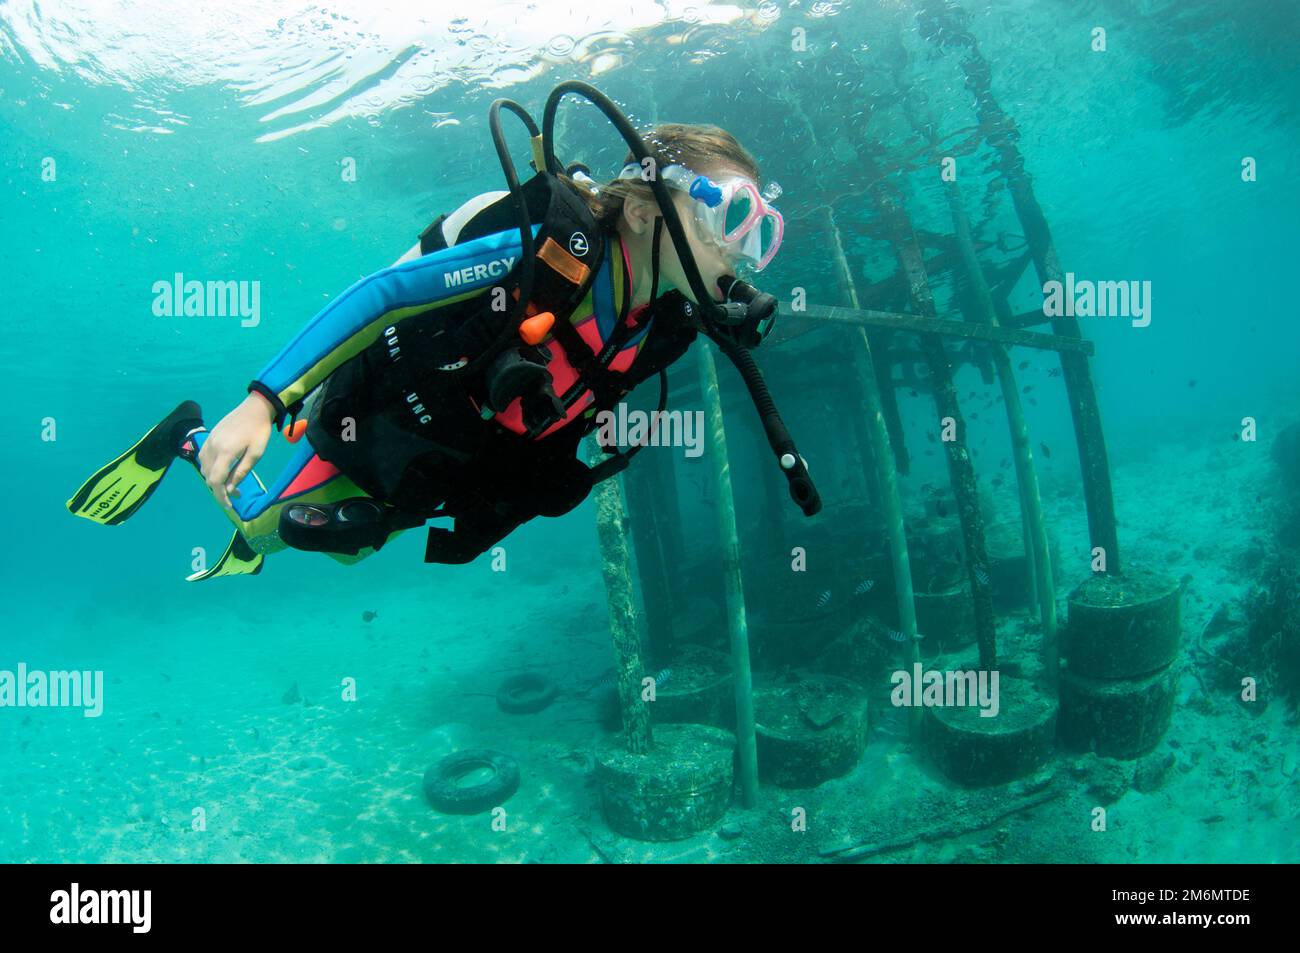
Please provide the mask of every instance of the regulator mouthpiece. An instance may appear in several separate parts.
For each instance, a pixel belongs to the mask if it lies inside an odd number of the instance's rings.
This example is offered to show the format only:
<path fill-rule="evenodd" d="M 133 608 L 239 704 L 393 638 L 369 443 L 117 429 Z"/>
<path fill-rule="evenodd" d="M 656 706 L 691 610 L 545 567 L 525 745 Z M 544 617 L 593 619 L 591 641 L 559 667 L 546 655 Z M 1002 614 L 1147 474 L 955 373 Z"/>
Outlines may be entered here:
<path fill-rule="evenodd" d="M 732 275 L 725 275 L 718 279 L 718 284 L 725 296 L 725 302 L 717 307 L 723 314 L 722 322 L 726 325 L 726 333 L 742 346 L 753 348 L 762 343 L 774 325 L 777 313 L 778 303 L 775 297 L 759 290 Z"/>

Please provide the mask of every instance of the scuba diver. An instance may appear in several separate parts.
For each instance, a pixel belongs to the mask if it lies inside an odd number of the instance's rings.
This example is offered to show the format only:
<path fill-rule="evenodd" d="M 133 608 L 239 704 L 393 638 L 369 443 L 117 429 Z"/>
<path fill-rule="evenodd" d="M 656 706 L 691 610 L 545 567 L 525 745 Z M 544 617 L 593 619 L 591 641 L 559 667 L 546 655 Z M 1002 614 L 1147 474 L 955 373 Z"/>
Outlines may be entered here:
<path fill-rule="evenodd" d="M 426 562 L 468 563 L 532 517 L 563 515 L 583 501 L 595 483 L 621 471 L 639 448 L 602 447 L 609 459 L 591 468 L 577 458 L 579 440 L 640 383 L 658 373 L 661 412 L 666 403 L 666 371 L 703 331 L 742 372 L 796 503 L 811 516 L 821 503 L 749 352 L 773 326 L 777 301 L 735 277 L 737 268 L 764 269 L 780 247 L 784 221 L 769 203 L 779 191 L 759 192 L 757 163 L 731 134 L 714 126 L 660 124 L 642 138 L 612 102 L 587 84 L 568 81 L 550 93 L 541 131 L 523 108 L 505 99 L 492 103 L 489 122 L 509 190 L 486 193 L 434 221 L 394 265 L 360 280 L 328 304 L 255 376 L 246 399 L 208 432 L 197 404 L 186 400 L 131 448 L 94 474 L 66 504 L 72 513 L 106 525 L 120 524 L 142 507 L 178 456 L 195 466 L 237 529 L 218 562 L 188 579 L 260 573 L 265 555 L 288 547 L 326 553 L 345 563 L 367 557 L 395 535 L 438 517 L 452 517 L 453 528 L 429 528 Z M 599 186 L 581 164 L 562 166 L 554 154 L 552 129 L 560 98 L 572 92 L 598 106 L 631 149 L 616 179 Z M 535 175 L 521 186 L 499 125 L 502 108 L 515 113 L 529 130 Z M 297 447 L 293 458 L 269 486 L 253 472 L 276 427 Z"/>

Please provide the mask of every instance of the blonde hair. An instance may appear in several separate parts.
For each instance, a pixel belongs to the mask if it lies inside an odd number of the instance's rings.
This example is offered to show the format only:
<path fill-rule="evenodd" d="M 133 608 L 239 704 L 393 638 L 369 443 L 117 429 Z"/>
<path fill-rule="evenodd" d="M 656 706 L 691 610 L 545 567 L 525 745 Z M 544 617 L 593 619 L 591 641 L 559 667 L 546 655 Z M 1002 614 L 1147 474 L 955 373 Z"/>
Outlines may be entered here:
<path fill-rule="evenodd" d="M 759 171 L 756 161 L 731 133 L 717 126 L 664 123 L 641 135 L 658 169 L 677 163 L 701 174 L 723 167 L 737 171 L 758 183 Z M 599 223 L 606 226 L 617 220 L 629 195 L 638 194 L 653 203 L 654 195 L 649 185 L 640 179 L 616 179 L 596 188 L 591 183 L 561 175 L 561 179 L 583 197 Z M 629 151 L 623 164 L 637 161 L 636 156 Z"/>

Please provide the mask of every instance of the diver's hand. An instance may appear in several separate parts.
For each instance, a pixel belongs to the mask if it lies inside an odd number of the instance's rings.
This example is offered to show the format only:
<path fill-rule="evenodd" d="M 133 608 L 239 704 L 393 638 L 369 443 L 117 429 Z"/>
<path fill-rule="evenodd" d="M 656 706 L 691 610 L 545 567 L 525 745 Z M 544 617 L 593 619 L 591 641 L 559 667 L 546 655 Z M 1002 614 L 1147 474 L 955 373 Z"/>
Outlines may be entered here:
<path fill-rule="evenodd" d="M 254 391 L 211 430 L 200 451 L 198 461 L 201 474 L 218 502 L 227 507 L 231 506 L 230 495 L 238 496 L 237 486 L 248 475 L 265 451 L 273 428 L 274 410 L 266 398 Z"/>

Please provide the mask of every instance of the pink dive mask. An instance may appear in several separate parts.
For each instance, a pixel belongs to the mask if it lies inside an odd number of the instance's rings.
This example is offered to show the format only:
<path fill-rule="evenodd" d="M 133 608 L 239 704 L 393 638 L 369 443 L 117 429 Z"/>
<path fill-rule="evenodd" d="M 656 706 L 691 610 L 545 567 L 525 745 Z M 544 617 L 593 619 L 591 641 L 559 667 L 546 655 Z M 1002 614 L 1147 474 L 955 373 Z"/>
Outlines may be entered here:
<path fill-rule="evenodd" d="M 662 179 L 668 185 L 686 193 L 695 200 L 692 204 L 701 233 L 726 253 L 739 256 L 760 272 L 771 261 L 780 247 L 784 225 L 781 214 L 766 201 L 753 182 L 739 177 L 717 182 L 675 163 L 662 169 Z M 642 165 L 634 162 L 628 164 L 619 174 L 619 179 L 644 178 Z"/>

